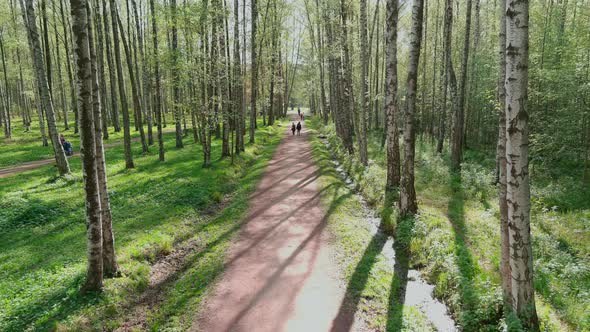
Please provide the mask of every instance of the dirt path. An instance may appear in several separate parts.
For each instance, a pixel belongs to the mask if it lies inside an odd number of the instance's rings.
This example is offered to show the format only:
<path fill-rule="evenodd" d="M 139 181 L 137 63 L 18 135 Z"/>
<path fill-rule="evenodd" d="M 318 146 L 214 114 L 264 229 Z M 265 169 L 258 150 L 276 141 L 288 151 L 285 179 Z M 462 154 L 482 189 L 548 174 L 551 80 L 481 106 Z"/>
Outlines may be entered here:
<path fill-rule="evenodd" d="M 48 165 L 55 165 L 55 158 L 33 161 L 24 163 L 10 167 L 0 169 L 0 178 L 6 177 L 40 167 Z M 116 142 L 103 145 L 105 149 L 121 145 L 123 144 L 122 140 L 121 142 Z M 140 137 L 132 138 L 132 142 L 140 141 Z M 72 157 L 80 156 L 80 152 L 75 152 Z M 163 133 L 168 133 L 174 131 L 169 130 L 167 131 L 163 131 Z"/>
<path fill-rule="evenodd" d="M 345 292 L 339 280 L 337 264 L 334 260 L 334 253 L 326 227 L 326 212 L 320 204 L 317 180 L 320 174 L 311 154 L 311 145 L 307 139 L 308 133 L 305 126 L 301 136 L 291 136 L 290 130 L 279 146 L 252 198 L 246 222 L 229 251 L 225 272 L 210 295 L 193 327 L 192 331 L 273 331 L 349 331 L 351 318 L 347 313 L 339 312 Z"/>

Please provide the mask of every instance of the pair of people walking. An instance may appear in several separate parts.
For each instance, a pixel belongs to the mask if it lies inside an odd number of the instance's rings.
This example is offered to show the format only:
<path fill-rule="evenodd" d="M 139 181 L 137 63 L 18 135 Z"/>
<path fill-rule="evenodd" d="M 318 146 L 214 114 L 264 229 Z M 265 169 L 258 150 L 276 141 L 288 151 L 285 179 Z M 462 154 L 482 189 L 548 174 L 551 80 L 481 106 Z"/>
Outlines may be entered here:
<path fill-rule="evenodd" d="M 296 130 L 297 131 L 297 135 L 300 136 L 300 134 L 302 127 L 301 122 L 298 122 L 296 126 L 294 122 L 293 122 L 291 127 L 292 135 L 295 135 Z"/>

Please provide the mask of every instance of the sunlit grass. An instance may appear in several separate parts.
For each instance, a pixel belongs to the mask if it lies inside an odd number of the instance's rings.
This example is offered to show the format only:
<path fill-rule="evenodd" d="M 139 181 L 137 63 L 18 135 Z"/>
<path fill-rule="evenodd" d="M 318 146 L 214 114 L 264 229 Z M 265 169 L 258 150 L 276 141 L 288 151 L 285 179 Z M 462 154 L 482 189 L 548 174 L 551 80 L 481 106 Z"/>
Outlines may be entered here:
<path fill-rule="evenodd" d="M 492 186 L 494 166 L 493 153 L 466 151 L 460 179 L 450 175 L 447 151 L 441 156 L 436 154 L 430 142 L 418 141 L 416 155 L 416 187 L 420 212 L 414 224 L 411 245 L 411 265 L 420 268 L 427 279 L 436 286 L 435 293 L 453 312 L 459 324 L 469 330 L 495 330 L 504 325 L 499 273 L 500 238 L 496 187 Z M 590 295 L 589 219 L 587 203 L 582 197 L 588 193 L 570 185 L 574 198 L 566 203 L 567 186 L 538 181 L 533 177 L 533 196 L 532 227 L 539 314 L 545 331 L 590 329 Z M 378 210 L 382 210 L 387 218 L 386 228 L 395 233 L 395 208 L 384 206 L 385 166 L 385 150 L 381 148 L 382 131 L 375 131 L 369 136 L 369 167 L 362 167 L 355 158 L 342 158 L 341 162 L 344 168 L 355 180 L 359 193 Z M 341 147 L 332 126 L 323 127 L 315 123 L 321 132 L 328 136 L 332 150 L 340 151 Z M 547 207 L 547 202 L 558 202 L 561 207 Z"/>
<path fill-rule="evenodd" d="M 122 305 L 147 286 L 151 264 L 160 256 L 170 252 L 175 244 L 192 238 L 202 242 L 204 248 L 218 235 L 237 225 L 247 206 L 248 193 L 253 190 L 282 134 L 282 128 L 260 127 L 256 134 L 257 144 L 248 146 L 246 152 L 231 165 L 231 158 L 219 159 L 221 141 L 213 141 L 212 167 L 202 169 L 202 148 L 187 136 L 184 149 L 174 149 L 174 134 L 166 134 L 166 162 L 158 162 L 157 146 L 151 147 L 150 154 L 142 156 L 140 142 L 133 143 L 136 168 L 131 170 L 124 169 L 123 146 L 117 146 L 106 151 L 107 167 L 117 253 L 124 277 L 106 280 L 104 294 L 81 296 L 78 291 L 83 280 L 86 264 L 86 244 L 84 206 L 80 158 L 70 158 L 73 174 L 66 178 L 56 178 L 54 167 L 46 166 L 0 180 L 0 304 L 0 331 L 18 331 L 27 329 L 42 330 L 58 328 L 74 329 L 110 329 L 116 327 L 124 313 Z M 203 257 L 194 261 L 195 267 L 215 261 L 209 270 L 194 269 L 194 277 L 202 279 L 203 290 L 222 267 L 224 249 L 232 236 L 228 236 L 217 245 L 207 249 Z M 217 218 L 215 206 L 225 195 L 232 195 L 226 208 Z M 197 301 L 201 298 L 195 295 L 190 301 Z"/>

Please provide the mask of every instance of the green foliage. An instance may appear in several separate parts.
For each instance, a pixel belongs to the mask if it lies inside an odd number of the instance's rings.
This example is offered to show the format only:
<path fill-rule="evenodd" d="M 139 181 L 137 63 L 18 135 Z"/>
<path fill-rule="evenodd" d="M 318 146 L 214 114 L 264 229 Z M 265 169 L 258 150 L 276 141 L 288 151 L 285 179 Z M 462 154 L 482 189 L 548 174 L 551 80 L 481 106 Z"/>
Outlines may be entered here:
<path fill-rule="evenodd" d="M 334 153 L 344 152 L 338 142 L 330 134 L 328 140 L 335 143 L 328 149 L 317 137 L 312 140 L 314 158 L 320 169 L 321 175 L 319 179 L 322 192 L 322 201 L 328 208 L 328 224 L 332 233 L 336 235 L 338 249 L 335 257 L 343 269 L 347 288 L 346 295 L 350 304 L 355 305 L 357 309 L 369 327 L 377 330 L 398 331 L 435 331 L 418 308 L 407 306 L 400 306 L 390 295 L 396 286 L 396 279 L 392 265 L 386 253 L 391 243 L 385 234 L 381 233 L 374 234 L 367 220 L 368 216 L 358 196 L 351 192 L 356 188 L 348 188 L 332 161 L 335 157 Z M 350 162 L 344 169 L 355 169 L 360 172 L 363 168 L 354 168 Z M 345 160 L 336 155 L 339 162 L 346 164 Z M 312 127 L 317 128 L 320 124 L 316 123 Z"/>
<path fill-rule="evenodd" d="M 519 330 L 519 322 L 509 315 L 504 316 L 499 274 L 499 227 L 496 189 L 493 185 L 493 159 L 474 151 L 467 152 L 460 178 L 449 173 L 448 160 L 436 154 L 431 146 L 423 141 L 417 143 L 416 167 L 416 186 L 419 203 L 419 214 L 416 219 L 397 220 L 392 202 L 385 203 L 381 214 L 386 217 L 386 229 L 393 230 L 399 243 L 408 243 L 411 255 L 410 266 L 419 267 L 425 278 L 435 285 L 434 294 L 445 302 L 464 330 L 475 331 Z M 543 331 L 581 330 L 588 329 L 588 292 L 589 242 L 587 229 L 590 218 L 587 210 L 580 210 L 584 205 L 572 205 L 572 210 L 560 212 L 559 208 L 552 210 L 535 203 L 532 212 L 533 251 L 535 255 L 536 288 L 538 313 Z M 378 145 L 379 139 L 369 140 L 371 165 L 385 166 L 385 158 Z M 332 129 L 328 126 L 321 129 L 321 133 L 328 136 L 332 150 L 341 151 Z M 560 198 L 560 191 L 547 191 L 544 200 Z M 377 192 L 383 192 L 385 177 L 372 187 Z M 362 168 L 351 176 L 357 180 L 367 174 Z M 533 180 L 533 194 L 538 190 L 537 183 Z M 353 165 L 354 161 L 343 160 L 343 164 Z M 365 197 L 367 190 L 358 190 Z M 355 168 L 350 166 L 346 168 L 354 172 Z"/>

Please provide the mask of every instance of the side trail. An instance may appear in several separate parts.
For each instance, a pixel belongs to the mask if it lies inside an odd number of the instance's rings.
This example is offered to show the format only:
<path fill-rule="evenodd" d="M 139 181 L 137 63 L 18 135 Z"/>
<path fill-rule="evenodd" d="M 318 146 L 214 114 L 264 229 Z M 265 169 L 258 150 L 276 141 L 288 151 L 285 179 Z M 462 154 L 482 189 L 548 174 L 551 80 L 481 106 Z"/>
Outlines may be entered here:
<path fill-rule="evenodd" d="M 9 176 L 37 168 L 48 165 L 55 165 L 55 158 L 48 158 L 50 159 L 38 160 L 24 163 L 12 166 L 5 168 L 0 168 L 0 178 L 8 177 Z M 124 143 L 121 141 L 119 142 L 110 143 L 104 145 L 104 149 L 105 149 L 121 145 Z M 139 136 L 131 139 L 132 143 L 140 140 Z M 79 152 L 75 152 L 72 157 L 77 157 L 81 154 Z M 169 133 L 174 132 L 173 130 L 166 130 L 162 133 Z"/>

